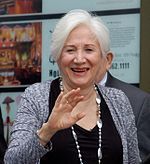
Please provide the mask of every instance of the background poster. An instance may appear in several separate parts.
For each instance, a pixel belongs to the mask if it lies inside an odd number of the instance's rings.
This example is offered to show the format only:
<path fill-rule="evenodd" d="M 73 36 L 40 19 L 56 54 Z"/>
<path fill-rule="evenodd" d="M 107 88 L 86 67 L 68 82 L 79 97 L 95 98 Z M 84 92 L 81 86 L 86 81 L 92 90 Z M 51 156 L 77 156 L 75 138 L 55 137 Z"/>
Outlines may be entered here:
<path fill-rule="evenodd" d="M 54 61 L 51 57 L 51 52 L 50 48 L 51 40 L 51 35 L 58 19 L 53 19 L 49 20 L 44 20 L 42 23 L 42 44 L 43 42 L 42 49 L 42 55 L 43 53 L 42 60 L 42 81 L 49 80 L 49 79 L 51 80 L 57 77 L 58 75 L 59 77 L 59 72 L 56 62 L 54 62 Z"/>
<path fill-rule="evenodd" d="M 41 56 L 42 36 L 41 29 L 42 25 L 41 22 L 35 22 L 31 21 L 33 22 L 28 22 L 6 23 L 1 23 L 0 26 L 0 87 L 7 87 L 24 86 L 29 85 L 36 82 L 40 82 L 41 80 Z"/>
<path fill-rule="evenodd" d="M 139 83 L 140 61 L 140 14 L 126 14 L 122 15 L 104 16 L 102 18 L 106 23 L 106 24 L 110 31 L 111 45 L 111 50 L 112 50 L 114 54 L 114 58 L 113 62 L 112 67 L 110 71 L 114 76 L 126 82 L 133 83 Z"/>
<path fill-rule="evenodd" d="M 0 93 L 0 104 L 2 115 L 4 127 L 4 131 L 6 142 L 8 143 L 10 133 L 12 125 L 14 121 L 16 115 L 17 109 L 20 99 L 21 94 L 23 93 L 19 92 L 11 93 L 13 92 L 8 92 L 6 93 Z"/>
<path fill-rule="evenodd" d="M 43 0 L 42 9 L 43 13 L 50 13 L 48 14 L 55 13 L 65 13 L 69 11 L 69 10 L 76 9 L 84 9 L 90 11 L 95 11 L 112 10 L 124 9 L 139 8 L 140 6 L 140 0 L 81 0 L 83 1 L 79 0 L 49 0 L 49 5 L 47 1 L 48 0 Z M 58 5 L 59 4 L 61 5 Z"/>
<path fill-rule="evenodd" d="M 0 0 L 0 15 L 9 15 L 22 14 L 37 13 L 41 13 L 42 11 L 42 0 Z"/>

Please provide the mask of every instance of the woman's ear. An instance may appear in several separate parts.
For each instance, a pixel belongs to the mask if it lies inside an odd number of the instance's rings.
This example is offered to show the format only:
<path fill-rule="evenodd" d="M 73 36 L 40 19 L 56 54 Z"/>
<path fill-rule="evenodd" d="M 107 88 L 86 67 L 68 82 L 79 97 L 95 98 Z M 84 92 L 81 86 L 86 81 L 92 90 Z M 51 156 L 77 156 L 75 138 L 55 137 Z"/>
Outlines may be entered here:
<path fill-rule="evenodd" d="M 106 56 L 107 63 L 107 67 L 106 65 L 107 70 L 109 70 L 112 64 L 113 58 L 114 56 L 112 52 L 110 51 L 109 51 Z"/>

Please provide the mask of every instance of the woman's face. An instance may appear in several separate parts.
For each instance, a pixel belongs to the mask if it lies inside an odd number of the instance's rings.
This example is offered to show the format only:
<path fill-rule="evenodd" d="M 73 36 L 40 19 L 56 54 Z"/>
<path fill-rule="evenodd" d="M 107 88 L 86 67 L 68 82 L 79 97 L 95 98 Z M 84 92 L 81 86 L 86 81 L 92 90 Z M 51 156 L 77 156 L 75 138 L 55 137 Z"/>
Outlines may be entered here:
<path fill-rule="evenodd" d="M 72 88 L 78 88 L 76 87 L 84 88 L 89 87 L 89 86 L 94 84 L 97 75 L 101 73 L 101 74 L 105 74 L 107 66 L 107 62 L 106 58 L 103 57 L 101 53 L 101 49 L 99 44 L 96 38 L 87 26 L 83 25 L 80 25 L 71 32 L 66 41 L 62 50 L 62 52 L 58 61 L 58 65 L 60 69 L 61 73 L 62 76 L 65 83 Z"/>

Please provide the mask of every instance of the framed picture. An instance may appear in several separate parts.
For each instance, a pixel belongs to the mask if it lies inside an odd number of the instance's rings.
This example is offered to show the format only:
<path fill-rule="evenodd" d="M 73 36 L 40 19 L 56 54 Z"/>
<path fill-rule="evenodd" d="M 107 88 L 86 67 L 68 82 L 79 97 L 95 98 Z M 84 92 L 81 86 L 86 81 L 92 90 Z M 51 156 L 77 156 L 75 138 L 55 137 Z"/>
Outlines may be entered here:
<path fill-rule="evenodd" d="M 13 124 L 14 120 L 16 116 L 17 109 L 19 104 L 22 92 L 8 92 L 6 93 L 0 93 L 0 105 L 2 114 L 4 129 L 4 136 L 6 140 L 7 144 L 9 141 L 9 139 L 11 128 Z"/>
<path fill-rule="evenodd" d="M 42 12 L 42 0 L 0 0 L 0 15 L 9 15 L 24 14 L 40 13 Z"/>
<path fill-rule="evenodd" d="M 41 55 L 42 35 L 41 30 L 42 32 L 42 26 L 41 22 L 33 22 L 28 21 L 28 22 L 6 23 L 4 23 L 0 24 L 0 88 L 3 87 L 14 87 L 27 86 L 33 83 L 42 81 L 41 80 Z"/>

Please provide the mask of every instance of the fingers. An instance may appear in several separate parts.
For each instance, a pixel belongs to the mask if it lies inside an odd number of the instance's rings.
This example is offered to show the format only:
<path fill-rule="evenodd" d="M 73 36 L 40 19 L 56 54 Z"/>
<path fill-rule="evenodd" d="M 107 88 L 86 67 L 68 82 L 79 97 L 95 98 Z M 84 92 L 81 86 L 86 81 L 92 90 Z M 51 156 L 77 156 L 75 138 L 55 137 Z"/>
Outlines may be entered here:
<path fill-rule="evenodd" d="M 58 97 L 56 101 L 56 103 L 60 103 L 63 96 L 63 92 L 61 92 Z"/>
<path fill-rule="evenodd" d="M 81 96 L 80 93 L 80 88 L 76 88 L 78 89 L 74 89 L 66 93 L 62 92 L 59 95 L 55 103 L 55 105 L 52 111 L 48 121 L 51 128 L 52 129 L 56 131 L 61 130 L 59 129 L 64 129 L 69 127 L 76 123 L 78 120 L 82 119 L 85 115 L 84 113 L 79 111 L 80 112 L 73 112 L 73 111 L 78 103 L 83 100 L 84 96 Z"/>
<path fill-rule="evenodd" d="M 81 119 L 86 115 L 84 114 L 86 113 L 83 112 L 79 113 L 75 116 L 76 122 Z"/>
<path fill-rule="evenodd" d="M 74 90 L 73 89 L 71 93 L 68 93 L 68 96 L 66 93 L 66 97 L 69 103 L 71 103 L 73 106 L 77 103 L 83 100 L 84 96 L 81 96 L 80 93 L 80 88 L 78 88 Z"/>
<path fill-rule="evenodd" d="M 73 115 L 71 114 L 70 118 L 69 116 L 67 120 L 69 124 L 68 125 L 67 127 L 69 127 L 73 125 L 85 116 L 85 113 L 84 112 L 81 112 L 77 113 Z"/>
<path fill-rule="evenodd" d="M 75 107 L 75 105 L 79 102 L 83 100 L 84 96 L 81 96 L 80 93 L 80 88 L 76 88 L 78 89 L 74 89 L 65 94 L 66 93 L 61 92 L 56 101 L 57 104 L 64 104 L 62 105 L 66 104 L 67 106 L 67 104 L 73 107 Z"/>

